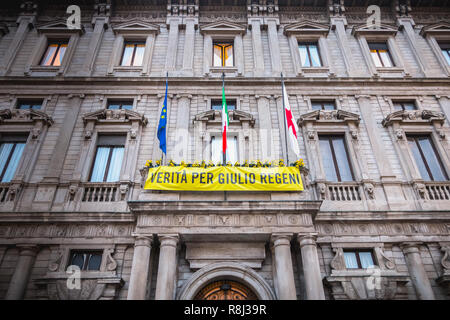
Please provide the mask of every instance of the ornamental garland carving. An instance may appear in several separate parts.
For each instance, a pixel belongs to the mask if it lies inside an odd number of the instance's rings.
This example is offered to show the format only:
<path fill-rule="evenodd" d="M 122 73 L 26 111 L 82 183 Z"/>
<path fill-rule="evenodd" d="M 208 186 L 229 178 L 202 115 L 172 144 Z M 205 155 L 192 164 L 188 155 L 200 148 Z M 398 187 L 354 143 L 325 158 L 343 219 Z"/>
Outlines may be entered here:
<path fill-rule="evenodd" d="M 396 111 L 390 114 L 381 122 L 384 127 L 391 125 L 395 122 L 409 122 L 407 123 L 414 122 L 432 122 L 436 121 L 442 124 L 445 120 L 445 116 L 443 113 L 430 110 L 399 110 L 401 111 Z"/>

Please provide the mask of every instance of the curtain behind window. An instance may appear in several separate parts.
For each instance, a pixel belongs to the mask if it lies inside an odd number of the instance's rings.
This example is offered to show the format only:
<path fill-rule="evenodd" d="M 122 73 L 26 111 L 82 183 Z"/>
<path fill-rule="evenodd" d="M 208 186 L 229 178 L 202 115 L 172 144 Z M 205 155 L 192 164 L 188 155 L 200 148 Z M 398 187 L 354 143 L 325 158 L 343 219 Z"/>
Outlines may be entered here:
<path fill-rule="evenodd" d="M 122 147 L 115 147 L 117 148 L 113 148 L 109 170 L 106 181 L 109 182 L 115 182 L 119 181 L 121 168 L 122 166 L 122 161 L 124 152 L 124 148 Z"/>
<path fill-rule="evenodd" d="M 357 269 L 358 267 L 356 256 L 355 252 L 344 252 L 345 263 L 347 268 L 352 269 Z"/>
<path fill-rule="evenodd" d="M 95 161 L 91 177 L 91 182 L 103 182 L 104 177 L 107 163 L 109 154 L 109 147 L 98 147 Z"/>

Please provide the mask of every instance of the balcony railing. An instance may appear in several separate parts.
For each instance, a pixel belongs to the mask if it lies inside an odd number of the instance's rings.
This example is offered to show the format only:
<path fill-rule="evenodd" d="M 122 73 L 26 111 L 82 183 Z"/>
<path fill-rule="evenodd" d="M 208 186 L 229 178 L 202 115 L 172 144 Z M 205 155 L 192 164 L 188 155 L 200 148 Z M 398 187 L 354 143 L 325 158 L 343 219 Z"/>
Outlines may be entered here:
<path fill-rule="evenodd" d="M 82 202 L 114 202 L 124 200 L 125 197 L 128 190 L 128 188 L 122 188 L 120 183 L 85 183 L 82 187 L 83 189 Z"/>
<path fill-rule="evenodd" d="M 362 185 L 358 183 L 352 182 L 336 183 L 332 183 L 326 182 L 328 183 L 318 183 L 317 186 L 320 197 L 325 200 L 336 201 L 361 201 L 363 196 L 362 195 L 363 190 L 362 189 Z"/>
<path fill-rule="evenodd" d="M 418 187 L 420 197 L 425 200 L 450 200 L 450 182 L 427 182 L 422 185 Z"/>
<path fill-rule="evenodd" d="M 3 203 L 9 201 L 9 191 L 10 185 L 8 184 L 0 184 L 0 203 Z"/>

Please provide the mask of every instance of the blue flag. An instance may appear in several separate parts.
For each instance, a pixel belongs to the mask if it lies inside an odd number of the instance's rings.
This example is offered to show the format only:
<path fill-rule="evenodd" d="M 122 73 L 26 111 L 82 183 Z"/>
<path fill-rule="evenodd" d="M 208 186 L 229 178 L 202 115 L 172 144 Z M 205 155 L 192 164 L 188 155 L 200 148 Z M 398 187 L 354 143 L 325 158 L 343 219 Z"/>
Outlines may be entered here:
<path fill-rule="evenodd" d="M 164 102 L 162 108 L 158 127 L 157 136 L 160 142 L 160 149 L 164 152 L 162 153 L 166 154 L 166 134 L 167 114 L 167 101 L 168 83 L 168 79 L 166 79 L 166 89 Z"/>

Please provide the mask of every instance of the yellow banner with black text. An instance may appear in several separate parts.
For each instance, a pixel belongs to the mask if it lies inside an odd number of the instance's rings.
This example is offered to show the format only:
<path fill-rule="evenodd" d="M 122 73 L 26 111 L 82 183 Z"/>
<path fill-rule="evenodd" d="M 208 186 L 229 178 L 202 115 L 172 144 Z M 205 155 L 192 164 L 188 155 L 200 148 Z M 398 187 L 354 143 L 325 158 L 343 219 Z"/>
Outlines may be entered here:
<path fill-rule="evenodd" d="M 149 168 L 148 176 L 144 188 L 149 190 L 202 191 L 303 191 L 303 186 L 300 172 L 297 167 L 236 167 L 226 166 L 208 167 L 158 166 L 160 167 Z"/>

